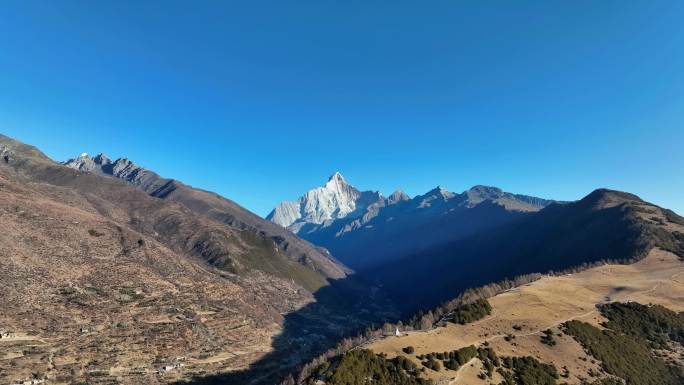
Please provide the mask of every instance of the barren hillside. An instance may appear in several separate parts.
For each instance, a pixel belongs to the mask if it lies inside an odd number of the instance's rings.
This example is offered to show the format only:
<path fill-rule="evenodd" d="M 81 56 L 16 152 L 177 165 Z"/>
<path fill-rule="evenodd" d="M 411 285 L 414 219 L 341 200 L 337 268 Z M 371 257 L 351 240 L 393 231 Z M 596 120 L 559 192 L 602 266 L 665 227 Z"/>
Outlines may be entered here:
<path fill-rule="evenodd" d="M 120 180 L 74 170 L 53 162 L 34 148 L 0 136 L 0 271 L 0 309 L 0 383 L 12 383 L 34 379 L 57 384 L 90 383 L 165 383 L 246 369 L 268 354 L 279 353 L 259 375 L 262 381 L 276 381 L 276 373 L 295 364 L 329 339 L 370 322 L 356 316 L 367 288 L 352 284 L 329 286 L 329 278 L 344 277 L 345 269 L 330 259 L 323 266 L 310 260 L 299 261 L 281 252 L 269 236 L 241 229 L 206 216 L 180 203 L 153 197 Z M 294 313 L 311 315 L 307 330 L 287 318 Z M 349 297 L 346 302 L 335 300 L 336 296 Z"/>

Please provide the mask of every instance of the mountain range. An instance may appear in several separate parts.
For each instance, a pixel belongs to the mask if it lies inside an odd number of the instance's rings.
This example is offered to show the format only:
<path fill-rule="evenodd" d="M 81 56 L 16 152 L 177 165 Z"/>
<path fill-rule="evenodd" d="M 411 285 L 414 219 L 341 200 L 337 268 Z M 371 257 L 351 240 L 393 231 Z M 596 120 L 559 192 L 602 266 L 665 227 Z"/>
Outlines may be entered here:
<path fill-rule="evenodd" d="M 424 194 L 411 198 L 399 191 L 388 198 L 377 192 L 361 192 L 347 183 L 340 174 L 336 172 L 325 185 L 307 192 L 296 203 L 301 213 L 287 228 L 301 237 L 326 248 L 343 263 L 355 269 L 358 276 L 383 288 L 406 314 L 435 305 L 466 289 L 530 273 L 552 271 L 609 260 L 625 262 L 637 260 L 655 246 L 684 255 L 684 239 L 681 234 L 664 231 L 657 220 L 653 220 L 647 215 L 659 215 L 667 221 L 677 221 L 679 217 L 670 211 L 645 202 L 635 195 L 606 189 L 597 189 L 579 201 L 564 202 L 505 192 L 498 188 L 478 185 L 460 194 L 438 187 Z M 283 220 L 277 207 L 267 218 L 273 221 Z M 346 207 L 354 210 L 340 210 L 340 201 Z M 279 205 L 293 207 L 293 202 Z"/>
<path fill-rule="evenodd" d="M 554 203 L 536 212 L 518 216 L 498 226 L 438 245 L 404 257 L 392 264 L 383 265 L 368 271 L 365 275 L 382 284 L 404 308 L 413 311 L 421 307 L 433 306 L 466 289 L 531 273 L 561 271 L 570 268 L 608 262 L 629 263 L 640 260 L 652 249 L 656 247 L 684 257 L 684 235 L 667 224 L 684 224 L 684 219 L 672 212 L 644 201 L 632 194 L 604 189 L 598 189 L 578 201 L 562 204 Z M 416 284 L 422 289 L 418 291 L 406 283 Z"/>
<path fill-rule="evenodd" d="M 224 197 L 159 175 L 124 158 L 113 160 L 102 154 L 90 158 L 86 153 L 61 163 L 54 161 L 37 149 L 0 134 L 0 269 L 0 291 L 0 383 L 43 381 L 60 384 L 84 383 L 93 384 L 276 384 L 319 353 L 334 356 L 354 348 L 348 337 L 359 333 L 372 341 L 382 323 L 413 319 L 428 320 L 426 328 L 440 327 L 427 310 L 462 299 L 474 286 L 491 288 L 477 293 L 502 294 L 497 288 L 513 288 L 543 274 L 568 274 L 603 265 L 624 266 L 625 278 L 635 269 L 649 275 L 637 292 L 654 294 L 651 282 L 668 282 L 667 305 L 677 310 L 680 302 L 677 276 L 684 257 L 684 218 L 629 193 L 599 188 L 577 201 L 564 202 L 505 192 L 498 188 L 478 185 L 458 194 L 439 187 L 413 198 L 398 190 L 387 197 L 376 191 L 359 191 L 336 172 L 323 186 L 307 192 L 296 201 L 280 203 L 265 220 Z M 504 299 L 494 298 L 495 311 L 507 311 L 487 320 L 493 331 L 502 328 L 493 320 L 515 320 L 517 312 L 539 312 L 537 298 L 522 306 Z M 554 287 L 564 282 L 562 276 L 538 295 L 560 315 L 573 297 L 552 292 Z M 611 298 L 633 291 L 629 282 L 606 286 L 594 278 L 593 289 Z M 582 295 L 584 276 L 572 274 L 573 289 Z M 376 349 L 396 355 L 398 350 L 378 343 Z M 476 339 L 483 344 L 490 329 L 481 329 Z M 604 267 L 595 274 L 610 274 L 619 268 Z M 569 314 L 584 314 L 588 310 L 576 305 Z M 552 358 L 564 363 L 567 355 L 561 351 Z M 527 345 L 521 351 L 538 352 L 538 346 Z M 321 370 L 327 384 L 332 372 Z M 595 369 L 580 365 L 584 375 Z M 424 380 L 435 377 L 414 373 Z M 600 305 L 600 298 L 586 303 Z"/>
<path fill-rule="evenodd" d="M 386 197 L 376 191 L 360 191 L 347 182 L 339 172 L 331 176 L 325 185 L 308 191 L 295 202 L 285 201 L 279 205 L 265 218 L 284 227 L 301 237 L 328 249 L 345 264 L 360 271 L 392 261 L 446 242 L 451 242 L 501 225 L 526 214 L 538 211 L 555 201 L 505 192 L 498 188 L 478 185 L 462 193 L 453 193 L 439 186 L 424 194 L 412 198 L 399 190 Z"/>

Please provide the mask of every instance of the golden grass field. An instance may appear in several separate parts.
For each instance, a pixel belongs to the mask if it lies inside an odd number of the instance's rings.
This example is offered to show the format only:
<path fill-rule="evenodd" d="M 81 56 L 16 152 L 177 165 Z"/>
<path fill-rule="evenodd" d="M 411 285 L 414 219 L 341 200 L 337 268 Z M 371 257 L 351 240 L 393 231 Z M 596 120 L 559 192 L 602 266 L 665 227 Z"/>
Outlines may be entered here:
<path fill-rule="evenodd" d="M 489 301 L 493 308 L 491 315 L 479 321 L 465 325 L 452 324 L 427 331 L 408 332 L 399 337 L 388 337 L 371 343 L 366 347 L 378 353 L 386 353 L 390 358 L 402 354 L 419 364 L 415 356 L 435 352 L 451 351 L 469 345 L 479 345 L 487 340 L 499 356 L 532 356 L 543 362 L 554 364 L 560 372 L 564 366 L 569 369 L 570 375 L 565 381 L 578 384 L 582 378 L 589 378 L 587 372 L 598 368 L 597 364 L 588 357 L 578 343 L 566 335 L 556 336 L 557 345 L 550 347 L 540 342 L 541 332 L 549 328 L 559 335 L 558 325 L 566 321 L 576 319 L 598 325 L 602 318 L 594 306 L 601 302 L 634 302 L 660 304 L 678 312 L 684 311 L 684 264 L 676 255 L 654 248 L 646 258 L 632 265 L 605 265 L 574 274 L 563 276 L 550 276 L 492 297 Z M 495 373 L 494 379 L 480 380 L 477 376 L 481 364 L 477 358 L 455 371 L 444 369 L 438 372 L 427 370 L 426 374 L 438 384 L 482 384 L 501 381 Z M 415 349 L 414 355 L 406 355 L 400 349 L 412 345 Z M 516 335 L 510 342 L 503 339 L 506 334 Z"/>

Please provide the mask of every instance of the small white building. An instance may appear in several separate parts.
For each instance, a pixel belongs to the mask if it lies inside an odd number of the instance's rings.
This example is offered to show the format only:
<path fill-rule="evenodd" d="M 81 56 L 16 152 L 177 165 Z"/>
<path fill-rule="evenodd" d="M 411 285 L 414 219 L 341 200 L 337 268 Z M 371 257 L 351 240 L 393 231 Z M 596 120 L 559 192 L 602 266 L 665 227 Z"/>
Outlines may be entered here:
<path fill-rule="evenodd" d="M 172 365 L 167 365 L 160 368 L 157 371 L 158 374 L 162 375 L 166 373 L 170 372 L 178 368 L 185 366 L 184 364 L 180 363 L 176 363 Z"/>

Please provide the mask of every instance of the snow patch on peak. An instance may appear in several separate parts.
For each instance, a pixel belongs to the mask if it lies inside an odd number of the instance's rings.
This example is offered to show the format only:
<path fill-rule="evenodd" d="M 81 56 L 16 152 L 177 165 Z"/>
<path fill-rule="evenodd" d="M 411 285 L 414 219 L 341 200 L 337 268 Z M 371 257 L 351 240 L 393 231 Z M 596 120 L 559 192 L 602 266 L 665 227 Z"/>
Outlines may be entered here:
<path fill-rule="evenodd" d="M 335 172 L 335 173 L 328 178 L 328 182 L 335 180 L 345 182 L 346 184 L 346 181 L 342 174 L 338 171 Z"/>
<path fill-rule="evenodd" d="M 332 175 L 331 175 L 326 183 L 323 187 L 330 190 L 339 190 L 350 186 L 340 172 L 337 172 Z"/>

